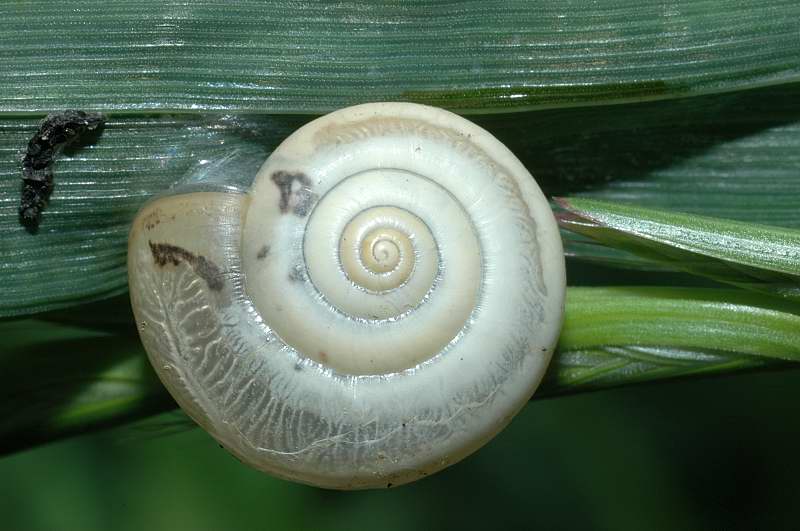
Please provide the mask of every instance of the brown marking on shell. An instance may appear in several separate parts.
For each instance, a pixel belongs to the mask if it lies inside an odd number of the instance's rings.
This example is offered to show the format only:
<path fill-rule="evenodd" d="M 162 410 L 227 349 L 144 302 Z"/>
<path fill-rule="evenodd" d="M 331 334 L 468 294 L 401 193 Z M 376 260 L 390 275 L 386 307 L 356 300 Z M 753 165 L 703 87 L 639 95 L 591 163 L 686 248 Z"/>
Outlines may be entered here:
<path fill-rule="evenodd" d="M 175 266 L 184 263 L 188 264 L 199 277 L 203 279 L 211 290 L 216 291 L 222 290 L 225 282 L 222 272 L 219 267 L 210 260 L 201 255 L 196 255 L 189 251 L 183 248 L 172 244 L 164 243 L 155 243 L 148 241 L 151 252 L 156 265 L 163 267 L 170 263 Z"/>
<path fill-rule="evenodd" d="M 291 212 L 300 217 L 304 217 L 308 215 L 313 205 L 317 199 L 317 195 L 311 189 L 312 184 L 309 178 L 303 172 L 292 172 L 280 170 L 272 174 L 271 179 L 279 189 L 280 193 L 279 208 L 281 213 L 284 214 Z"/>
<path fill-rule="evenodd" d="M 160 209 L 155 209 L 144 217 L 142 221 L 142 226 L 147 230 L 151 230 L 160 224 L 163 214 Z"/>

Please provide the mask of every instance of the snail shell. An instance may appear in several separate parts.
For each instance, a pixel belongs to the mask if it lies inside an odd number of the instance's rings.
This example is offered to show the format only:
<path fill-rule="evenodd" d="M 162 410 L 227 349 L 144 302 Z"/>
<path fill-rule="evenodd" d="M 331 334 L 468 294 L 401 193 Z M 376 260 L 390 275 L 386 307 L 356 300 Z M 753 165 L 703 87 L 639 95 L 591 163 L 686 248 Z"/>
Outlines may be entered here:
<path fill-rule="evenodd" d="M 268 158 L 247 191 L 188 191 L 153 200 L 140 211 L 129 236 L 130 293 L 141 336 L 155 370 L 182 408 L 240 460 L 274 475 L 324 487 L 349 489 L 392 486 L 420 478 L 460 460 L 493 437 L 529 399 L 547 367 L 562 322 L 565 276 L 561 243 L 552 212 L 534 180 L 512 153 L 482 128 L 448 111 L 407 103 L 379 103 L 346 108 L 310 122 L 286 139 Z"/>

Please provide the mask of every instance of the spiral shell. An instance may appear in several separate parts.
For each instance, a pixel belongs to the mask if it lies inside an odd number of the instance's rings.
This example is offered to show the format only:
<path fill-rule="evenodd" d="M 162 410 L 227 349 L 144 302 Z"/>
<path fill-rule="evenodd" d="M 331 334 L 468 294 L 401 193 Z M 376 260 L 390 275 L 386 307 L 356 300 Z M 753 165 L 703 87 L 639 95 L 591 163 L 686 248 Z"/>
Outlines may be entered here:
<path fill-rule="evenodd" d="M 413 104 L 381 103 L 346 108 L 311 122 L 287 138 L 266 161 L 245 194 L 229 191 L 179 191 L 146 204 L 132 225 L 129 248 L 130 293 L 142 340 L 159 376 L 184 410 L 241 460 L 257 468 L 285 478 L 330 488 L 388 487 L 417 479 L 460 460 L 493 437 L 530 398 L 548 363 L 560 329 L 565 288 L 563 254 L 555 221 L 545 198 L 524 166 L 490 134 L 468 121 L 446 111 Z"/>

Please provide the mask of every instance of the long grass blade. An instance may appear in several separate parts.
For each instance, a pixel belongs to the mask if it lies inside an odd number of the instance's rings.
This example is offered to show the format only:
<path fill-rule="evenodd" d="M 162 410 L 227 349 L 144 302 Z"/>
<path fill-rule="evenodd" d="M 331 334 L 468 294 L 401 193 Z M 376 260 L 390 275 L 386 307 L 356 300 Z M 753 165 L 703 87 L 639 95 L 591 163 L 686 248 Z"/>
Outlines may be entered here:
<path fill-rule="evenodd" d="M 537 397 L 546 397 L 679 377 L 722 374 L 737 371 L 800 366 L 800 317 L 783 301 L 744 291 L 618 287 L 614 288 L 568 288 L 565 322 L 559 346 Z M 149 365 L 131 321 L 126 296 L 111 300 L 82 306 L 80 311 L 60 311 L 32 319 L 0 322 L 0 335 L 6 342 L 0 357 L 0 455 L 61 438 L 114 426 L 176 408 Z"/>
<path fill-rule="evenodd" d="M 0 2 L 0 113 L 43 112 L 63 108 L 114 111 L 222 111 L 232 113 L 320 113 L 367 100 L 405 100 L 439 105 L 466 112 L 508 111 L 561 106 L 577 106 L 664 99 L 751 88 L 800 80 L 800 40 L 796 37 L 800 6 L 795 0 L 672 0 L 608 0 L 603 2 L 498 0 L 389 2 L 357 1 L 341 3 L 245 0 L 230 1 L 120 0 Z"/>
<path fill-rule="evenodd" d="M 583 198 L 572 198 L 557 201 L 566 211 L 559 214 L 559 222 L 564 228 L 589 237 L 610 248 L 629 251 L 641 258 L 672 269 L 709 277 L 715 280 L 795 300 L 800 300 L 800 230 L 783 228 L 632 206 Z"/>

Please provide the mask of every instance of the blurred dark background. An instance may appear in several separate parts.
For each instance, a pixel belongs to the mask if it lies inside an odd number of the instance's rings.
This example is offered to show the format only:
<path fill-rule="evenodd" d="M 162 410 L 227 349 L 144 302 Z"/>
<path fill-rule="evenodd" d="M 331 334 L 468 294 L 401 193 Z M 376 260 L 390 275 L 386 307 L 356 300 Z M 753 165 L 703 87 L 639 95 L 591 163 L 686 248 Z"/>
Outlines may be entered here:
<path fill-rule="evenodd" d="M 179 413 L 170 413 L 137 425 L 65 441 L 0 459 L 0 528 L 9 530 L 270 529 L 280 530 L 431 529 L 797 529 L 800 500 L 800 466 L 796 452 L 800 423 L 796 410 L 800 393 L 800 370 L 657 383 L 531 402 L 502 434 L 467 460 L 420 482 L 384 491 L 338 492 L 297 485 L 256 472 L 237 462 L 200 429 L 190 427 Z"/>

